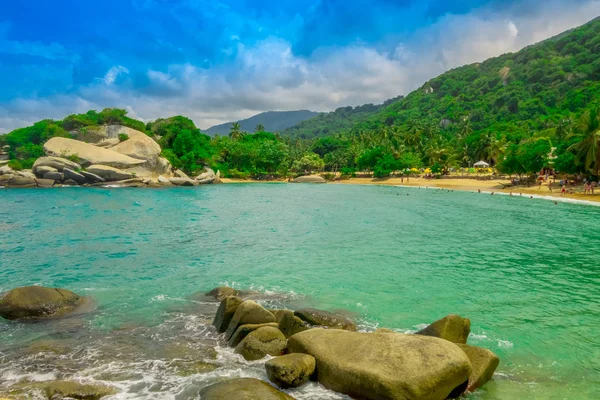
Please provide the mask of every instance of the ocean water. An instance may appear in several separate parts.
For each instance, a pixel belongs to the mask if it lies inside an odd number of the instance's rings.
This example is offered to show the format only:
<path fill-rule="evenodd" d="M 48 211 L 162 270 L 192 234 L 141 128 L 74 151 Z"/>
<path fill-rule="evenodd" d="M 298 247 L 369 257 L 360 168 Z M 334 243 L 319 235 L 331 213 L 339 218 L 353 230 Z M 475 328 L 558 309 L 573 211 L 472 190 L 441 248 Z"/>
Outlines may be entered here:
<path fill-rule="evenodd" d="M 600 234 L 598 227 L 600 208 L 535 199 L 417 188 L 334 185 L 239 184 L 167 189 L 112 189 L 0 190 L 0 292 L 19 286 L 36 284 L 66 288 L 94 299 L 90 312 L 62 320 L 39 323 L 0 322 L 0 398 L 12 393 L 38 397 L 34 382 L 60 378 L 109 384 L 120 390 L 113 399 L 195 399 L 200 388 L 226 377 L 249 376 L 265 378 L 262 362 L 246 362 L 221 344 L 210 324 L 217 305 L 200 294 L 220 284 L 260 291 L 259 300 L 268 306 L 292 308 L 310 306 L 342 312 L 356 319 L 364 331 L 384 326 L 406 333 L 453 312 L 472 319 L 471 344 L 489 348 L 502 359 L 493 380 L 469 399 L 589 399 L 600 398 Z M 289 393 L 297 399 L 344 399 L 314 383 Z"/>

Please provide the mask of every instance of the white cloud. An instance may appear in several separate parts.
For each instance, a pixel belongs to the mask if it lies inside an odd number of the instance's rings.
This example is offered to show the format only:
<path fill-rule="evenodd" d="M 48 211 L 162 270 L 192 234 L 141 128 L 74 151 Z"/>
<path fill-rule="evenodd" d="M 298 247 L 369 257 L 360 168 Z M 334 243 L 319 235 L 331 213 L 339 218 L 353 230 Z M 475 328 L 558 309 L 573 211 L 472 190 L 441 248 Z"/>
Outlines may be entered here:
<path fill-rule="evenodd" d="M 237 58 L 233 64 L 205 69 L 189 64 L 173 65 L 166 71 L 148 71 L 149 86 L 137 92 L 114 84 L 118 76 L 129 72 L 124 66 L 114 66 L 98 83 L 79 89 L 76 94 L 43 99 L 16 100 L 0 108 L 0 133 L 47 117 L 61 118 L 70 113 L 113 106 L 127 108 L 131 114 L 147 120 L 181 114 L 191 117 L 202 129 L 215 124 L 248 117 L 262 111 L 304 109 L 327 111 L 342 106 L 384 101 L 388 98 L 407 93 L 448 69 L 514 51 L 584 23 L 595 15 L 600 15 L 600 1 L 595 0 L 571 5 L 560 1 L 548 1 L 525 13 L 518 9 L 499 11 L 491 9 L 480 9 L 466 15 L 447 15 L 405 39 L 389 52 L 359 43 L 346 47 L 320 48 L 307 58 L 295 56 L 290 43 L 277 38 L 270 38 L 251 47 L 238 43 Z"/>

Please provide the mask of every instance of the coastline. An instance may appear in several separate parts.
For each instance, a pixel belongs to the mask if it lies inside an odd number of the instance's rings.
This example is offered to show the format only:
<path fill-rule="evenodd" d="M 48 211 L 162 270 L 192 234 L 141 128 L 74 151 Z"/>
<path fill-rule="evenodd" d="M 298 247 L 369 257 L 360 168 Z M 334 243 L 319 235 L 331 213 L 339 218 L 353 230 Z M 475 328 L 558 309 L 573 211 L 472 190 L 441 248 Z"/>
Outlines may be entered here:
<path fill-rule="evenodd" d="M 483 193 L 491 194 L 491 192 L 506 195 L 512 193 L 516 196 L 522 195 L 551 200 L 578 203 L 600 203 L 600 191 L 592 195 L 587 195 L 580 193 L 568 194 L 561 198 L 560 186 L 556 185 L 550 193 L 546 184 L 542 185 L 541 190 L 538 186 L 524 187 L 511 187 L 503 188 L 503 185 L 511 184 L 509 180 L 479 180 L 463 178 L 459 179 L 436 179 L 410 178 L 409 182 L 400 178 L 377 179 L 369 178 L 351 178 L 330 183 L 332 184 L 371 185 L 396 186 L 431 188 L 476 192 L 479 190 Z M 260 183 L 275 182 L 288 183 L 284 181 L 268 181 L 246 180 L 222 179 L 222 182 L 226 184 L 237 183 Z"/>

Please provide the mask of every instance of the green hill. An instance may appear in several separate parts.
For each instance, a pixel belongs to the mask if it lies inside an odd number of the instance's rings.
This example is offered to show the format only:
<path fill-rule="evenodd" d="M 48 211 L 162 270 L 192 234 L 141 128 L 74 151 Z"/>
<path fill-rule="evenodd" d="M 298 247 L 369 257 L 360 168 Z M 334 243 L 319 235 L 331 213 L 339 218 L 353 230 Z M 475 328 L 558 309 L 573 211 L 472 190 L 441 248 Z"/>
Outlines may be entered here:
<path fill-rule="evenodd" d="M 258 125 L 262 125 L 264 130 L 271 132 L 280 132 L 305 120 L 315 117 L 319 113 L 306 110 L 300 110 L 296 111 L 273 111 L 265 112 L 243 120 L 237 121 L 240 125 L 240 130 L 253 133 Z M 226 123 L 214 126 L 204 131 L 208 135 L 213 136 L 217 134 L 222 135 L 228 135 L 233 122 Z"/>

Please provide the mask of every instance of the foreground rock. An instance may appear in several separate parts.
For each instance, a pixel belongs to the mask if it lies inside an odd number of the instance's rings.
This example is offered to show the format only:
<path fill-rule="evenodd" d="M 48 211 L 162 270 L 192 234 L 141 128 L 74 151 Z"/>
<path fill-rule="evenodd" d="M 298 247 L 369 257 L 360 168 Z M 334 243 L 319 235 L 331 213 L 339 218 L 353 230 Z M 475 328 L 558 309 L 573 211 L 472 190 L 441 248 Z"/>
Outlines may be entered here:
<path fill-rule="evenodd" d="M 229 340 L 234 333 L 241 325 L 252 324 L 261 324 L 275 322 L 275 317 L 272 313 L 253 301 L 247 300 L 242 303 L 236 310 L 228 326 L 226 333 L 226 340 Z"/>
<path fill-rule="evenodd" d="M 195 181 L 189 178 L 179 178 L 175 177 L 173 178 L 169 178 L 169 182 L 174 185 L 177 186 L 195 186 L 199 184 Z"/>
<path fill-rule="evenodd" d="M 118 181 L 125 180 L 129 179 L 133 177 L 133 173 L 123 171 L 119 169 L 113 167 L 101 165 L 91 165 L 87 168 L 87 172 L 94 174 L 102 178 L 106 181 Z"/>
<path fill-rule="evenodd" d="M 205 293 L 206 296 L 212 297 L 217 300 L 220 301 L 229 296 L 236 296 L 238 295 L 238 291 L 230 287 L 223 286 L 221 287 L 217 287 L 208 292 Z"/>
<path fill-rule="evenodd" d="M 234 333 L 228 342 L 228 346 L 232 347 L 236 347 L 248 334 L 262 327 L 273 327 L 278 329 L 278 323 L 266 323 L 264 324 L 251 324 L 241 325 Z"/>
<path fill-rule="evenodd" d="M 318 381 L 329 389 L 357 398 L 379 400 L 387 399 L 400 400 L 444 400 L 451 394 L 456 397 L 466 389 L 466 384 L 471 373 L 471 367 L 468 357 L 457 345 L 441 339 L 417 335 L 361 333 L 335 329 L 313 329 L 293 335 L 288 341 L 288 352 L 312 355 L 316 360 L 316 368 Z"/>
<path fill-rule="evenodd" d="M 0 317 L 11 320 L 22 319 L 35 319 L 59 317 L 69 313 L 73 311 L 85 302 L 85 298 L 67 290 L 56 288 L 50 288 L 38 286 L 29 286 L 14 289 L 4 294 L 0 298 Z"/>
<path fill-rule="evenodd" d="M 64 168 L 63 170 L 64 178 L 67 180 L 71 180 L 75 182 L 80 185 L 82 185 L 86 183 L 86 177 L 78 172 L 71 170 L 68 168 Z"/>
<path fill-rule="evenodd" d="M 18 176 L 11 176 L 11 178 L 5 182 L 6 187 L 24 188 L 28 188 L 34 187 L 38 186 L 34 179 L 28 177 Z"/>
<path fill-rule="evenodd" d="M 200 184 L 204 184 L 219 183 L 220 181 L 219 177 L 218 176 L 211 168 L 205 167 L 203 173 L 199 175 L 195 178 L 198 183 Z"/>
<path fill-rule="evenodd" d="M 308 175 L 306 176 L 302 176 L 298 177 L 293 180 L 294 183 L 326 183 L 326 180 L 322 177 L 318 175 Z"/>
<path fill-rule="evenodd" d="M 274 327 L 266 326 L 257 329 L 249 333 L 236 347 L 236 353 L 241 354 L 247 361 L 252 361 L 261 359 L 268 355 L 275 356 L 279 356 L 283 354 L 287 344 L 286 338 L 280 330 Z"/>
<path fill-rule="evenodd" d="M 57 137 L 53 137 L 44 144 L 44 151 L 48 156 L 61 157 L 75 156 L 80 160 L 80 164 L 84 167 L 96 164 L 111 166 L 117 168 L 124 168 L 133 167 L 137 165 L 144 164 L 145 160 L 136 159 L 112 150 L 99 147 L 72 139 Z"/>
<path fill-rule="evenodd" d="M 77 163 L 64 158 L 58 157 L 49 156 L 47 157 L 41 157 L 36 160 L 32 168 L 34 174 L 38 175 L 40 168 L 45 167 L 52 168 L 58 171 L 58 172 L 62 172 L 64 168 L 68 168 L 72 170 L 80 170 L 82 166 Z"/>
<path fill-rule="evenodd" d="M 315 358 L 306 354 L 294 353 L 274 358 L 266 362 L 265 367 L 267 375 L 270 381 L 283 388 L 288 388 L 301 386 L 308 381 L 315 371 L 316 363 Z"/>
<path fill-rule="evenodd" d="M 305 321 L 311 325 L 317 326 L 321 326 L 352 331 L 356 331 L 357 328 L 355 323 L 346 318 L 330 312 L 310 308 L 297 310 L 293 313 L 302 320 Z"/>
<path fill-rule="evenodd" d="M 83 384 L 71 381 L 56 381 L 46 384 L 40 384 L 43 388 L 43 390 L 48 399 L 55 400 L 66 398 L 89 400 L 97 400 L 103 397 L 115 394 L 117 391 L 113 388 L 108 386 Z"/>
<path fill-rule="evenodd" d="M 307 322 L 294 315 L 294 312 L 290 310 L 278 310 L 274 312 L 279 328 L 286 337 L 288 338 L 295 334 L 312 328 Z"/>
<path fill-rule="evenodd" d="M 243 300 L 237 297 L 233 296 L 229 296 L 222 300 L 214 319 L 213 324 L 216 328 L 219 333 L 224 333 L 227 329 L 238 307 L 242 304 Z"/>
<path fill-rule="evenodd" d="M 257 379 L 249 378 L 239 378 L 217 383 L 203 389 L 199 393 L 202 400 L 294 400 L 294 398 L 276 389 L 267 383 Z"/>
<path fill-rule="evenodd" d="M 424 329 L 415 334 L 437 337 L 456 343 L 466 344 L 470 331 L 470 321 L 468 318 L 464 318 L 454 314 L 451 314 L 441 319 L 436 321 Z"/>
<path fill-rule="evenodd" d="M 499 358 L 491 351 L 483 348 L 462 344 L 457 344 L 467 355 L 471 363 L 473 369 L 468 382 L 468 391 L 473 391 L 481 387 L 490 380 L 491 380 L 494 373 L 499 364 Z"/>

